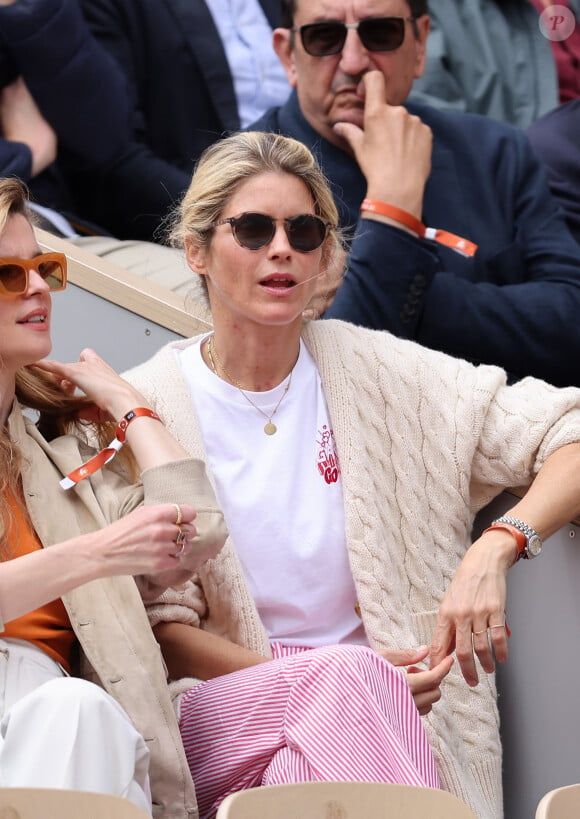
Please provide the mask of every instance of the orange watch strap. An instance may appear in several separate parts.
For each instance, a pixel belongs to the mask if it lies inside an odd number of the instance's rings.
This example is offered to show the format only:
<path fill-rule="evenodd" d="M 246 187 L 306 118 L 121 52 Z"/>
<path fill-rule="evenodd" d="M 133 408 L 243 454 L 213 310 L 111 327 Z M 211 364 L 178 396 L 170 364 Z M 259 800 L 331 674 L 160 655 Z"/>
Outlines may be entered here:
<path fill-rule="evenodd" d="M 518 553 L 516 558 L 518 559 L 524 554 L 527 544 L 527 539 L 525 534 L 516 527 L 506 522 L 499 523 L 495 523 L 486 528 L 483 533 L 496 529 L 502 529 L 508 531 L 513 536 L 516 541 Z"/>

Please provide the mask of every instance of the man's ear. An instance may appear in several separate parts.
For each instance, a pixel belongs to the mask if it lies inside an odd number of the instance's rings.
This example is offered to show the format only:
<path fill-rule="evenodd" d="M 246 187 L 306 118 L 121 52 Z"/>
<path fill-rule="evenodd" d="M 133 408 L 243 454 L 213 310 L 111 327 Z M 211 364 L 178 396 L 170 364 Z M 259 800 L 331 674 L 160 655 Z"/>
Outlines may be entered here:
<path fill-rule="evenodd" d="M 273 32 L 272 45 L 286 73 L 289 84 L 294 88 L 297 86 L 297 74 L 295 64 L 293 42 L 293 34 L 289 29 L 283 28 L 276 28 Z"/>
<path fill-rule="evenodd" d="M 430 29 L 430 19 L 428 15 L 423 15 L 416 19 L 416 24 L 418 31 L 418 37 L 416 37 L 416 47 L 415 66 L 414 79 L 422 77 L 425 67 L 426 55 L 426 48 L 427 40 Z"/>
<path fill-rule="evenodd" d="M 187 236 L 184 241 L 186 258 L 188 265 L 192 270 L 194 272 L 200 275 L 207 275 L 206 258 L 206 248 L 196 243 L 191 236 Z"/>

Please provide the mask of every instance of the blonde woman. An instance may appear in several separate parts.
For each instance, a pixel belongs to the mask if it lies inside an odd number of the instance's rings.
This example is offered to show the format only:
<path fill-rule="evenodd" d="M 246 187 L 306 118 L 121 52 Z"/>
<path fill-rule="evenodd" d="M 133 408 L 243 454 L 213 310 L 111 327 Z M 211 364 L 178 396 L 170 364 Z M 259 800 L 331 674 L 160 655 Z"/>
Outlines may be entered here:
<path fill-rule="evenodd" d="M 243 133 L 218 142 L 203 155 L 178 213 L 174 235 L 211 304 L 214 332 L 171 344 L 128 375 L 189 453 L 205 461 L 231 535 L 217 558 L 205 564 L 183 593 L 166 592 L 149 610 L 180 704 L 180 725 L 203 819 L 213 816 L 221 799 L 233 789 L 297 780 L 365 779 L 447 787 L 469 802 L 481 819 L 501 816 L 501 757 L 492 658 L 506 660 L 505 575 L 528 546 L 522 531 L 500 521 L 472 545 L 471 531 L 475 513 L 505 487 L 536 482 L 509 514 L 544 538 L 580 511 L 580 391 L 558 390 L 532 378 L 509 388 L 502 369 L 474 366 L 395 337 L 336 321 L 303 321 L 303 314 L 342 247 L 332 195 L 310 152 L 300 143 L 274 134 Z"/>

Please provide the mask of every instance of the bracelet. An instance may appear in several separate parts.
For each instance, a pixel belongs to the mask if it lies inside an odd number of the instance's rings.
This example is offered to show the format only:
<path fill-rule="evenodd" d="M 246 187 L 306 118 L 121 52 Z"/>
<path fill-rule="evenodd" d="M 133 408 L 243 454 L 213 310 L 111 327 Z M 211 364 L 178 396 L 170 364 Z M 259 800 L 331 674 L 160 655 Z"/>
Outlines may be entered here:
<path fill-rule="evenodd" d="M 471 257 L 475 255 L 478 248 L 477 244 L 447 231 L 427 227 L 418 219 L 408 212 L 395 206 L 365 196 L 360 208 L 363 211 L 369 211 L 390 218 L 411 229 L 420 238 L 430 239 L 446 246 L 465 256 Z"/>
<path fill-rule="evenodd" d="M 373 199 L 367 197 L 363 201 L 360 207 L 361 211 L 370 211 L 395 220 L 409 228 L 421 238 L 425 238 L 426 229 L 425 225 L 418 219 L 408 212 L 395 206 Z"/>
<path fill-rule="evenodd" d="M 60 486 L 65 490 L 70 489 L 85 478 L 95 473 L 112 460 L 125 443 L 127 426 L 137 417 L 148 417 L 161 422 L 161 418 L 150 408 L 139 407 L 133 409 L 126 413 L 116 426 L 115 437 L 108 445 L 85 463 L 65 476 L 60 482 Z"/>
<path fill-rule="evenodd" d="M 161 422 L 161 418 L 151 409 L 142 407 L 138 407 L 131 410 L 123 416 L 117 425 L 115 435 L 117 440 L 124 444 L 126 437 L 126 431 L 128 426 L 135 418 L 142 417 L 148 417 Z"/>

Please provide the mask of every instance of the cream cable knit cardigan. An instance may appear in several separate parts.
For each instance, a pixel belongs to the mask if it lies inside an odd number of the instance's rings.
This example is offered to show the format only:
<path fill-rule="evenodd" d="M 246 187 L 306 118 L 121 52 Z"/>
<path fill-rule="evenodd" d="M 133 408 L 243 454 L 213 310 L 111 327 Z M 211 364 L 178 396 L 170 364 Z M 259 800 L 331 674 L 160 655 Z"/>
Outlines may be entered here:
<path fill-rule="evenodd" d="M 528 484 L 547 456 L 564 444 L 580 440 L 580 390 L 560 390 L 530 378 L 506 388 L 504 372 L 496 367 L 474 366 L 382 332 L 363 329 L 336 320 L 307 324 L 302 336 L 320 371 L 341 464 L 344 494 L 346 538 L 363 620 L 372 647 L 405 648 L 430 642 L 439 604 L 468 546 L 475 514 L 506 487 Z M 501 756 L 494 676 L 481 673 L 480 685 L 471 690 L 460 676 L 457 662 L 442 687 L 442 697 L 425 723 L 444 787 L 462 797 L 481 819 L 502 817 Z M 269 643 L 246 585 L 233 545 L 230 539 L 218 557 L 204 565 L 197 588 L 192 584 L 183 592 L 168 591 L 150 610 L 151 623 L 173 619 L 201 627 L 267 655 Z M 173 351 L 192 342 L 172 342 L 148 362 L 130 371 L 128 378 L 147 396 L 170 430 L 194 457 L 205 458 L 197 418 Z M 182 691 L 195 681 L 174 682 L 174 691 Z"/>

